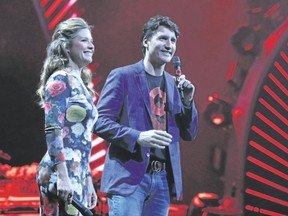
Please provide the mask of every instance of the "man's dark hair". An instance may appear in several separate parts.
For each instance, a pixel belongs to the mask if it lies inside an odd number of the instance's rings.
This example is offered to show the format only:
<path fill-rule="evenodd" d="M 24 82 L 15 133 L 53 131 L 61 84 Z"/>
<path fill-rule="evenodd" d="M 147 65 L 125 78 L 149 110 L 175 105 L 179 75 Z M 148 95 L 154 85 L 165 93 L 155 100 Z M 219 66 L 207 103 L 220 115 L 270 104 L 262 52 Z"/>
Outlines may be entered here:
<path fill-rule="evenodd" d="M 178 38 L 180 34 L 178 26 L 173 22 L 171 21 L 169 17 L 165 16 L 161 16 L 159 15 L 149 19 L 147 23 L 144 24 L 142 36 L 141 41 L 141 46 L 143 54 L 145 54 L 146 50 L 146 49 L 143 45 L 143 41 L 145 38 L 149 40 L 154 34 L 156 30 L 157 30 L 159 26 L 163 26 L 167 28 L 175 33 L 176 38 Z"/>

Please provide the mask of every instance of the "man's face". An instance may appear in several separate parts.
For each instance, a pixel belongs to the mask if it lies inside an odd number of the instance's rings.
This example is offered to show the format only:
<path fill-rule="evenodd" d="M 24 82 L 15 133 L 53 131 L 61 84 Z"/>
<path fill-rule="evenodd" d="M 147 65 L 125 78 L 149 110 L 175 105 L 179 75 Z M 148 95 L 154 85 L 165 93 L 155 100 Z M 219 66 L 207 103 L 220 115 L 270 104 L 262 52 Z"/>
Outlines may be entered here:
<path fill-rule="evenodd" d="M 143 40 L 143 44 L 146 48 L 145 58 L 147 56 L 152 65 L 162 65 L 167 63 L 170 62 L 176 50 L 176 45 L 177 39 L 175 33 L 167 28 L 163 26 L 159 26 L 158 28 L 150 39 L 145 39 Z"/>

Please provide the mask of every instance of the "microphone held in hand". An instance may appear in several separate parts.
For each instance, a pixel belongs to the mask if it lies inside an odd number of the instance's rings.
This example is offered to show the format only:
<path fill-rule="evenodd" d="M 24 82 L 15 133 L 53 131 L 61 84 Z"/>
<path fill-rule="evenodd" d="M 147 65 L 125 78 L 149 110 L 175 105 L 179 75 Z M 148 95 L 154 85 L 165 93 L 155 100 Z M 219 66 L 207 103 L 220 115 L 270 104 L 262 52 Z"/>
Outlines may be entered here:
<path fill-rule="evenodd" d="M 173 64 L 175 69 L 176 79 L 176 84 L 177 88 L 180 81 L 180 76 L 182 75 L 181 66 L 181 62 L 179 56 L 174 56 L 172 59 Z M 181 98 L 182 100 L 184 97 L 183 88 L 181 87 L 182 88 L 178 88 Z"/>
<path fill-rule="evenodd" d="M 178 76 L 178 77 L 182 75 L 181 66 L 181 62 L 179 56 L 174 56 L 172 59 L 173 64 L 176 71 L 175 70 L 176 76 Z"/>
<path fill-rule="evenodd" d="M 86 207 L 76 198 L 73 195 L 72 201 L 72 205 L 84 216 L 93 216 L 94 214 Z M 52 190 L 54 191 L 47 189 L 49 188 L 43 187 L 41 187 L 41 191 L 46 194 L 52 197 L 57 198 L 58 198 L 55 192 L 56 191 L 58 190 Z M 55 186 L 56 188 L 56 185 Z"/>
<path fill-rule="evenodd" d="M 72 205 L 79 210 L 82 215 L 85 216 L 93 216 L 94 214 L 80 202 L 74 197 L 73 197 L 72 201 Z"/>

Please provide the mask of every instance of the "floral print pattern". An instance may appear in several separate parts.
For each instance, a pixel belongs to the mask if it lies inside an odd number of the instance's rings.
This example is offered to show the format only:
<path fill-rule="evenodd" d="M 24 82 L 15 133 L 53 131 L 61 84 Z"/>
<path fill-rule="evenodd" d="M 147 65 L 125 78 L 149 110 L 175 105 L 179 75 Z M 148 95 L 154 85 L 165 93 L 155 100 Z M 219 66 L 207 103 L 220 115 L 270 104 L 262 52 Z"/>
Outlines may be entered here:
<path fill-rule="evenodd" d="M 44 108 L 45 116 L 45 127 L 47 148 L 47 152 L 44 156 L 39 165 L 37 176 L 37 180 L 40 191 L 40 207 L 42 215 L 78 215 L 79 213 L 73 206 L 64 204 L 59 201 L 48 196 L 43 192 L 42 188 L 51 188 L 57 180 L 53 167 L 59 163 L 65 161 L 70 179 L 74 189 L 74 196 L 79 200 L 86 205 L 86 196 L 87 192 L 86 179 L 90 174 L 89 163 L 89 159 L 91 151 L 92 131 L 98 115 L 97 111 L 89 94 L 81 79 L 63 71 L 59 71 L 51 75 L 47 82 L 45 90 L 45 104 Z"/>

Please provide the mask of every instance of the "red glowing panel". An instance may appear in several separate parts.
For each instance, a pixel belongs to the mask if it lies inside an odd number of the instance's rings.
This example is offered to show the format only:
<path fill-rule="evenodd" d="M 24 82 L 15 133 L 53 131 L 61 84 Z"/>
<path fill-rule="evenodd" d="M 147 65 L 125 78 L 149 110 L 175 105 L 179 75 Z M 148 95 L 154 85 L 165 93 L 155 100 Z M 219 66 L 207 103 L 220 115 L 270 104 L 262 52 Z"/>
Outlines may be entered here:
<path fill-rule="evenodd" d="M 280 88 L 282 92 L 287 96 L 288 96 L 288 90 L 276 77 L 272 74 L 270 74 L 268 75 L 270 79 L 274 82 L 277 87 L 278 85 L 279 90 Z"/>
<path fill-rule="evenodd" d="M 234 72 L 235 72 L 235 70 L 237 63 L 231 63 L 231 64 L 226 75 L 226 81 L 232 80 Z"/>
<path fill-rule="evenodd" d="M 287 81 L 288 79 L 288 74 L 286 70 L 285 72 L 285 69 L 277 62 L 275 62 L 274 65 L 278 70 L 284 77 Z"/>
<path fill-rule="evenodd" d="M 268 125 L 272 128 L 287 140 L 288 140 L 288 134 L 283 130 L 275 124 L 270 120 L 263 115 L 259 112 L 256 112 L 255 115 Z"/>
<path fill-rule="evenodd" d="M 282 51 L 280 54 L 283 59 L 284 59 L 287 64 L 288 62 L 288 56 Z"/>
<path fill-rule="evenodd" d="M 263 147 L 259 144 L 253 141 L 250 141 L 249 144 L 256 149 L 260 151 L 268 156 L 272 158 L 276 161 L 280 163 L 288 168 L 288 161 L 285 160 L 273 153 L 267 149 Z"/>
<path fill-rule="evenodd" d="M 50 0 L 42 0 L 40 4 L 42 7 L 45 7 L 46 5 L 49 1 Z"/>
<path fill-rule="evenodd" d="M 283 145 L 272 137 L 268 135 L 268 134 L 261 130 L 257 127 L 256 126 L 252 126 L 252 128 L 251 129 L 258 134 L 264 138 L 272 144 L 274 145 L 286 153 L 288 153 L 288 148 Z"/>
<path fill-rule="evenodd" d="M 267 17 L 272 15 L 272 13 L 273 13 L 277 10 L 279 9 L 280 5 L 278 4 L 276 4 L 272 6 L 264 15 L 264 17 Z"/>
<path fill-rule="evenodd" d="M 287 184 L 288 176 L 287 174 L 288 162 L 285 157 L 288 152 L 288 148 L 287 144 L 288 136 L 287 126 L 288 126 L 287 112 L 288 108 L 287 101 L 288 92 L 287 88 L 288 72 L 288 56 L 287 58 L 288 48 L 287 37 L 283 37 L 284 41 L 281 38 L 284 32 L 286 32 L 288 27 L 288 18 L 267 38 L 264 44 L 265 52 L 265 59 L 277 45 L 278 52 L 274 52 L 270 59 L 274 59 L 268 68 L 267 73 L 263 71 L 265 78 L 258 93 L 257 99 L 251 120 L 251 126 L 248 137 L 246 162 L 245 171 L 245 190 L 244 197 L 245 215 L 265 215 L 282 216 L 287 214 L 288 201 L 286 197 L 288 192 Z M 278 16 L 280 11 L 278 3 L 265 12 L 265 16 L 274 19 L 273 15 Z M 283 43 L 282 46 L 279 42 Z"/>
<path fill-rule="evenodd" d="M 92 171 L 102 171 L 103 169 L 105 158 L 107 150 L 106 151 L 105 141 L 101 138 L 94 135 L 93 137 L 92 146 L 92 150 L 90 160 L 90 166 Z"/>
<path fill-rule="evenodd" d="M 288 26 L 288 17 L 283 24 L 278 28 L 278 30 L 271 34 L 264 43 L 266 57 L 267 56 L 271 53 L 272 50 L 275 46 L 285 31 L 287 30 Z"/>
<path fill-rule="evenodd" d="M 47 9 L 44 15 L 46 18 L 49 18 L 52 14 L 58 7 L 62 1 L 63 0 L 55 0 L 51 6 Z"/>
<path fill-rule="evenodd" d="M 273 216 L 286 216 L 286 215 L 273 211 L 272 211 L 265 209 L 249 205 L 247 205 L 246 204 L 245 209 L 252 212 L 260 213 L 259 212 L 266 215 Z"/>
<path fill-rule="evenodd" d="M 261 208 L 260 211 L 261 214 L 275 216 L 286 216 L 284 214 L 278 213 L 277 212 L 268 210 Z"/>
<path fill-rule="evenodd" d="M 286 180 L 288 180 L 288 175 L 280 171 L 265 163 L 253 157 L 249 156 L 248 155 L 247 160 L 251 162 L 268 171 L 269 171 L 274 174 L 277 175 L 282 178 Z"/>
<path fill-rule="evenodd" d="M 276 189 L 280 191 L 282 191 L 286 193 L 288 193 L 288 188 L 278 184 L 266 179 L 267 178 L 264 178 L 258 175 L 254 174 L 250 172 L 247 172 L 246 175 L 247 176 L 257 181 L 267 185 Z"/>
<path fill-rule="evenodd" d="M 54 18 L 49 24 L 48 27 L 49 30 L 55 29 L 54 28 L 61 20 L 67 13 L 70 9 L 77 1 L 78 0 L 70 0 L 63 8 Z"/>
<path fill-rule="evenodd" d="M 260 97 L 259 102 L 264 106 L 270 111 L 277 117 L 285 124 L 288 125 L 288 119 L 286 118 L 282 115 L 273 107 L 269 104 L 262 98 L 261 99 Z"/>
<path fill-rule="evenodd" d="M 264 87 L 264 91 L 265 89 L 267 93 L 271 95 L 271 97 L 275 100 L 287 111 L 288 111 L 288 105 L 274 92 L 271 88 L 266 85 Z"/>
<path fill-rule="evenodd" d="M 266 194 L 253 190 L 248 188 L 248 189 L 245 190 L 245 193 L 261 198 L 275 203 L 285 206 L 288 206 L 288 202 L 284 200 L 279 199 L 272 196 L 270 196 Z"/>

